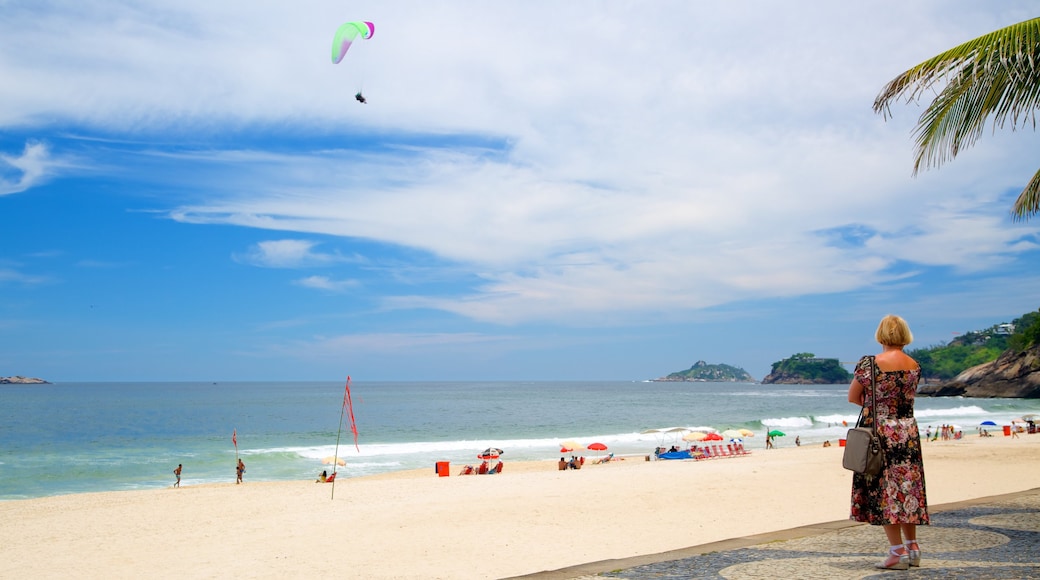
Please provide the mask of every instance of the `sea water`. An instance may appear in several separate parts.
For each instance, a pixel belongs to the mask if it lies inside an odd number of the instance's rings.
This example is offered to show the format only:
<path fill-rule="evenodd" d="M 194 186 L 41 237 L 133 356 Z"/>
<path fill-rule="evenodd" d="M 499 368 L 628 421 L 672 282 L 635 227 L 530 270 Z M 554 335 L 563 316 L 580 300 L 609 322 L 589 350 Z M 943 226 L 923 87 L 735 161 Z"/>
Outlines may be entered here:
<path fill-rule="evenodd" d="M 321 459 L 338 454 L 347 464 L 337 469 L 341 478 L 420 468 L 434 469 L 436 462 L 449 461 L 454 474 L 465 464 L 479 464 L 478 453 L 488 447 L 502 448 L 504 461 L 559 459 L 561 441 L 600 442 L 609 447 L 607 452 L 582 452 L 587 456 L 614 454 L 643 457 L 659 446 L 684 445 L 677 427 L 705 430 L 748 429 L 756 434 L 742 442 L 750 449 L 763 449 L 767 430 L 782 430 L 776 446 L 819 445 L 828 440 L 836 445 L 859 410 L 846 401 L 847 385 L 772 385 L 737 383 L 618 381 L 466 382 L 354 382 L 350 389 L 358 436 L 356 445 L 344 405 L 344 384 L 335 382 L 139 383 L 67 383 L 44 385 L 0 385 L 0 500 L 85 492 L 161 488 L 174 483 L 173 468 L 183 463 L 182 486 L 234 481 L 236 456 L 246 463 L 245 481 L 312 480 L 325 468 Z M 1040 400 L 947 398 L 918 398 L 915 412 L 922 430 L 952 423 L 971 437 L 984 420 L 1004 425 L 1024 414 L 1040 413 Z"/>

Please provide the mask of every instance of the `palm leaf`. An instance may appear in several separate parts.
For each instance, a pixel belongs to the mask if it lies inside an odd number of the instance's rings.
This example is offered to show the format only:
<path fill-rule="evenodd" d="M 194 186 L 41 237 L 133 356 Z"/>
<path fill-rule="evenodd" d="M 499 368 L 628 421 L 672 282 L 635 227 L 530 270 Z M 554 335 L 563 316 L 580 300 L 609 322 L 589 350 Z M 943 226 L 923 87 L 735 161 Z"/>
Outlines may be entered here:
<path fill-rule="evenodd" d="M 888 118 L 891 114 L 891 102 L 901 99 L 916 103 L 925 93 L 934 94 L 938 84 L 946 83 L 919 118 L 914 134 L 917 147 L 914 166 L 914 175 L 923 167 L 937 166 L 956 157 L 961 149 L 972 146 L 983 132 L 987 121 L 992 118 L 992 129 L 1003 128 L 1009 123 L 1012 130 L 1030 125 L 1036 127 L 1036 111 L 1040 106 L 1040 19 L 1035 18 L 989 33 L 948 50 L 909 69 L 887 84 L 875 100 L 874 110 Z M 1016 219 L 1026 218 L 1038 212 L 1037 192 L 1040 188 L 1039 172 L 1018 198 L 1012 212 Z"/>

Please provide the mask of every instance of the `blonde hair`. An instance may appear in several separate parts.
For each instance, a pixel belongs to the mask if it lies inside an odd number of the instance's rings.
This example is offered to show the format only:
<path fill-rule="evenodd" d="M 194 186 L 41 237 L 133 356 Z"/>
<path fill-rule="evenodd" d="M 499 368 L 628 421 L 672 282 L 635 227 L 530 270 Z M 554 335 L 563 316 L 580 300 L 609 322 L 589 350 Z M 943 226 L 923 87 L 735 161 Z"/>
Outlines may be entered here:
<path fill-rule="evenodd" d="M 908 345 L 913 341 L 913 336 L 907 322 L 901 317 L 894 315 L 886 315 L 879 323 L 875 336 L 878 343 L 884 346 L 898 346 L 900 347 Z"/>

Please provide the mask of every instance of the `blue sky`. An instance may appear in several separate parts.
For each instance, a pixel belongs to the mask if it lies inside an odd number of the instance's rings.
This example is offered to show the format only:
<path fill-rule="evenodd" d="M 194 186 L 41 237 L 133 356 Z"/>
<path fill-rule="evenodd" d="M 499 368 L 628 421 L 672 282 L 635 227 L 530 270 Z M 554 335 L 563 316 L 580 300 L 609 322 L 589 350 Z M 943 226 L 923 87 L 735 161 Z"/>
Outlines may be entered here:
<path fill-rule="evenodd" d="M 1034 2 L 883 1 L 855 7 L 833 2 L 360 2 L 14 0 L 0 5 L 0 376 L 20 374 L 55 380 L 340 380 L 637 379 L 657 377 L 703 361 L 741 366 L 760 380 L 774 362 L 799 351 L 850 361 L 875 349 L 873 330 L 887 312 L 906 316 L 921 347 L 1014 318 L 1040 306 L 1040 221 L 1012 222 L 1008 209 L 1037 166 L 1034 131 L 989 130 L 955 161 L 912 177 L 913 130 L 921 105 L 897 105 L 887 122 L 870 108 L 882 86 L 901 71 L 969 38 L 1036 16 Z M 330 63 L 331 38 L 338 25 L 351 19 L 375 21 L 374 38 L 355 44 L 341 64 Z M 369 104 L 352 99 L 360 88 Z"/>

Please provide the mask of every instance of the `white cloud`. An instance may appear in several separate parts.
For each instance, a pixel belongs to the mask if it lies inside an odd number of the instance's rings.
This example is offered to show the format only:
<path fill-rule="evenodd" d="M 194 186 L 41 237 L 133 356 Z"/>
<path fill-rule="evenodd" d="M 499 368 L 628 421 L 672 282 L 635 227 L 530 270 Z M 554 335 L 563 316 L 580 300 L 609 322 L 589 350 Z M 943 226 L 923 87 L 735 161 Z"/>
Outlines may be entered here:
<path fill-rule="evenodd" d="M 172 203 L 175 220 L 372 241 L 433 256 L 484 282 L 453 296 L 390 296 L 389 307 L 432 307 L 480 320 L 509 323 L 535 319 L 592 323 L 690 311 L 741 300 L 839 292 L 906 277 L 923 267 L 946 266 L 962 272 L 990 271 L 1036 246 L 1036 224 L 1008 224 L 1005 192 L 1019 189 L 1035 170 L 1032 148 L 991 136 L 940 171 L 911 179 L 911 126 L 920 109 L 900 106 L 888 123 L 870 111 L 882 84 L 906 68 L 963 40 L 1029 17 L 1030 3 L 890 2 L 866 6 L 803 2 L 604 4 L 599 2 L 496 4 L 470 2 L 355 5 L 353 12 L 376 22 L 376 34 L 335 67 L 328 60 L 329 42 L 343 12 L 331 1 L 307 6 L 268 2 L 153 2 L 148 7 L 85 1 L 69 12 L 38 13 L 23 2 L 0 27 L 5 42 L 0 77 L 12 80 L 0 98 L 0 125 L 32 126 L 53 118 L 110 132 L 214 133 L 246 127 L 286 127 L 286 133 L 341 135 L 342 142 L 287 149 L 152 151 L 190 198 Z M 281 268 L 331 266 L 361 259 L 317 250 L 317 242 L 287 239 L 261 242 L 235 259 L 259 266 Z M 296 284 L 338 291 L 351 282 L 313 275 Z M 820 234 L 844 229 L 869 233 L 857 243 Z M 370 104 L 356 105 L 350 96 L 363 84 Z"/>
<path fill-rule="evenodd" d="M 338 292 L 358 287 L 360 283 L 356 280 L 333 280 L 326 276 L 320 276 L 316 275 L 296 280 L 294 283 L 300 286 L 315 289 L 336 292 Z"/>
<path fill-rule="evenodd" d="M 278 268 L 296 268 L 317 266 L 350 261 L 350 259 L 336 254 L 320 253 L 311 250 L 319 244 L 311 241 L 286 239 L 260 242 L 251 247 L 248 252 L 233 256 L 237 261 L 263 267 Z"/>
<path fill-rule="evenodd" d="M 30 286 L 47 283 L 51 281 L 50 277 L 26 274 L 15 269 L 0 267 L 0 285 L 7 284 L 17 284 Z"/>
<path fill-rule="evenodd" d="M 48 176 L 53 165 L 49 150 L 46 144 L 38 142 L 27 142 L 21 155 L 15 156 L 0 154 L 0 196 L 10 194 L 22 192 L 44 181 Z"/>

